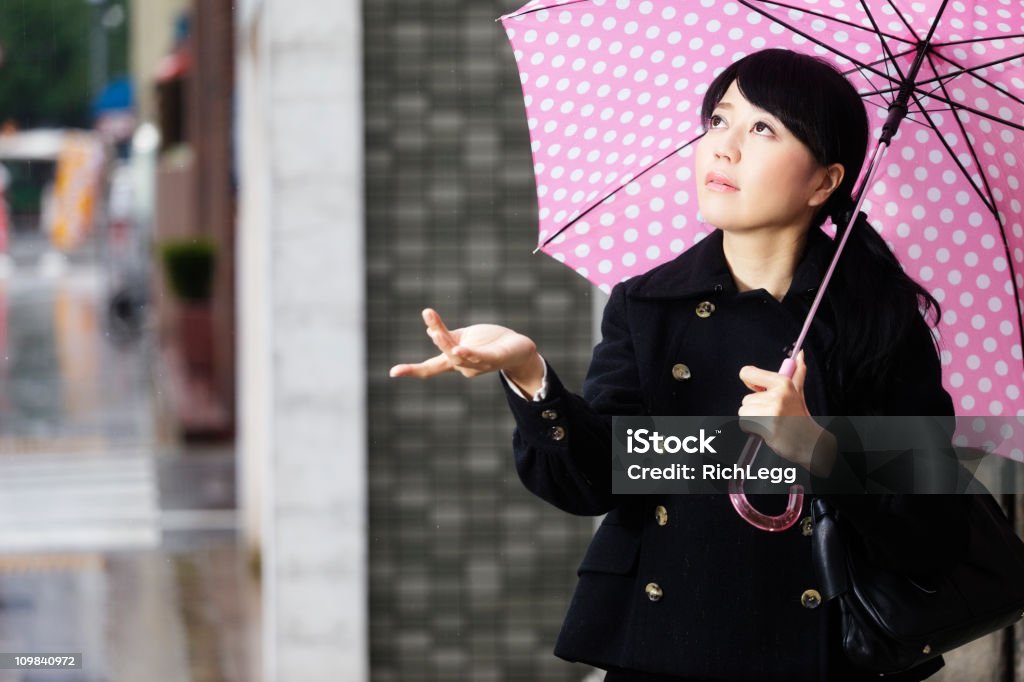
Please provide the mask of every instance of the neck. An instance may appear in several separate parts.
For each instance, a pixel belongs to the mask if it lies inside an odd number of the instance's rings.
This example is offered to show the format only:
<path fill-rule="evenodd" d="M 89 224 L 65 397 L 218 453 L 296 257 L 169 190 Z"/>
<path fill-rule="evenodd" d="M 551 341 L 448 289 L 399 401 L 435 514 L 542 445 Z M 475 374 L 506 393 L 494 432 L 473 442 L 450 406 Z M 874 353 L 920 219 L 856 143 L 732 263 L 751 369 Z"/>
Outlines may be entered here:
<path fill-rule="evenodd" d="M 789 288 L 798 262 L 806 245 L 807 233 L 806 229 L 782 228 L 775 230 L 761 230 L 738 232 L 723 232 L 723 250 L 725 258 L 739 292 L 764 289 L 778 300 L 782 300 Z"/>

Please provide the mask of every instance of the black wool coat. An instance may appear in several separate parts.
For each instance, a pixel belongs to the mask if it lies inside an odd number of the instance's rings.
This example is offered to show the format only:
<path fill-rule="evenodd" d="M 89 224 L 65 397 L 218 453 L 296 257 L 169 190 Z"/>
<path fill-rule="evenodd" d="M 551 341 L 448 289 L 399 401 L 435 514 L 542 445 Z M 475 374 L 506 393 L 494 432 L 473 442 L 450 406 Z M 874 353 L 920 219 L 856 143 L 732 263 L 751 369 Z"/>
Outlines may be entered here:
<path fill-rule="evenodd" d="M 717 230 L 674 260 L 613 288 L 602 318 L 602 341 L 596 346 L 581 396 L 568 391 L 548 365 L 548 392 L 544 401 L 524 401 L 501 377 L 516 424 L 513 441 L 517 472 L 527 489 L 569 514 L 606 515 L 578 568 L 578 580 L 554 652 L 558 657 L 606 668 L 618 668 L 693 680 L 824 681 L 881 679 L 854 670 L 838 648 L 837 603 L 819 604 L 800 597 L 815 586 L 808 521 L 776 534 L 757 530 L 737 516 L 726 495 L 611 495 L 611 416 L 616 415 L 735 415 L 747 390 L 737 374 L 747 363 L 775 372 L 795 339 L 834 249 L 830 237 L 814 228 L 787 295 L 780 302 L 763 290 L 738 292 L 722 252 L 722 234 Z M 942 495 L 828 496 L 877 560 L 920 577 L 945 569 L 967 541 L 961 498 Z M 830 395 L 823 359 L 832 339 L 830 310 L 820 312 L 804 347 L 808 371 L 803 392 L 811 415 L 872 414 L 953 415 L 952 401 L 942 386 L 939 360 L 924 320 L 903 340 L 903 358 L 884 395 Z M 775 515 L 785 509 L 786 495 L 750 495 L 753 505 Z M 922 681 L 943 665 L 940 657 L 912 671 L 884 679 Z M 805 495 L 802 517 L 809 517 L 812 495 Z M 660 599 L 651 600 L 649 584 L 660 587 Z M 684 363 L 690 372 L 672 371 Z"/>

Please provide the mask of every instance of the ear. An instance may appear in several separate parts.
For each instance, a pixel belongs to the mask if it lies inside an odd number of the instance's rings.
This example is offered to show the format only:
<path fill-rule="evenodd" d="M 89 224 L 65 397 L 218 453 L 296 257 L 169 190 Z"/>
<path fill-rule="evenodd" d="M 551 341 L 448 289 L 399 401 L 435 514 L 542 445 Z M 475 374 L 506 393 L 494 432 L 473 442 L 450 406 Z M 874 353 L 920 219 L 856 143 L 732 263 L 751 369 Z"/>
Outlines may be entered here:
<path fill-rule="evenodd" d="M 838 163 L 834 163 L 822 170 L 822 176 L 820 182 L 808 201 L 808 205 L 814 207 L 822 205 L 826 202 L 831 194 L 839 187 L 842 182 L 845 172 L 843 165 Z"/>

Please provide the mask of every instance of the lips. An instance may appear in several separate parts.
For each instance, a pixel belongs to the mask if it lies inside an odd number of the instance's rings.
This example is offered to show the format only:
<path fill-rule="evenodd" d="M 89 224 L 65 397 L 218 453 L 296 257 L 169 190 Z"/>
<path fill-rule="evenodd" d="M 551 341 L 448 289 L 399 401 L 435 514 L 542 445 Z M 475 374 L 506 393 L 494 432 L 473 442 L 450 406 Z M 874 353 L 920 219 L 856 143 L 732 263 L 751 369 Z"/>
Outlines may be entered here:
<path fill-rule="evenodd" d="M 711 188 L 715 189 L 730 190 L 738 191 L 739 189 L 731 178 L 724 174 L 716 171 L 713 171 L 708 173 L 705 179 L 705 184 Z"/>

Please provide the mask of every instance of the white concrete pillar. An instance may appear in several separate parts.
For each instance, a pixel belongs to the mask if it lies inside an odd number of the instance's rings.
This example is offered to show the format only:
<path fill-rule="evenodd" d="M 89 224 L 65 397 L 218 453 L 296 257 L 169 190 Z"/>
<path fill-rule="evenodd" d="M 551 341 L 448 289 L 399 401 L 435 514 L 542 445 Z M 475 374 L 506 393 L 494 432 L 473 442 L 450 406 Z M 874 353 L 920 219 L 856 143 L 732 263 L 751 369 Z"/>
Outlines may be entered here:
<path fill-rule="evenodd" d="M 262 548 L 265 682 L 368 680 L 367 562 L 364 305 L 362 61 L 360 3 L 353 0 L 242 0 L 238 6 L 238 76 L 240 198 L 239 251 L 239 331 L 240 477 L 248 539 Z"/>

